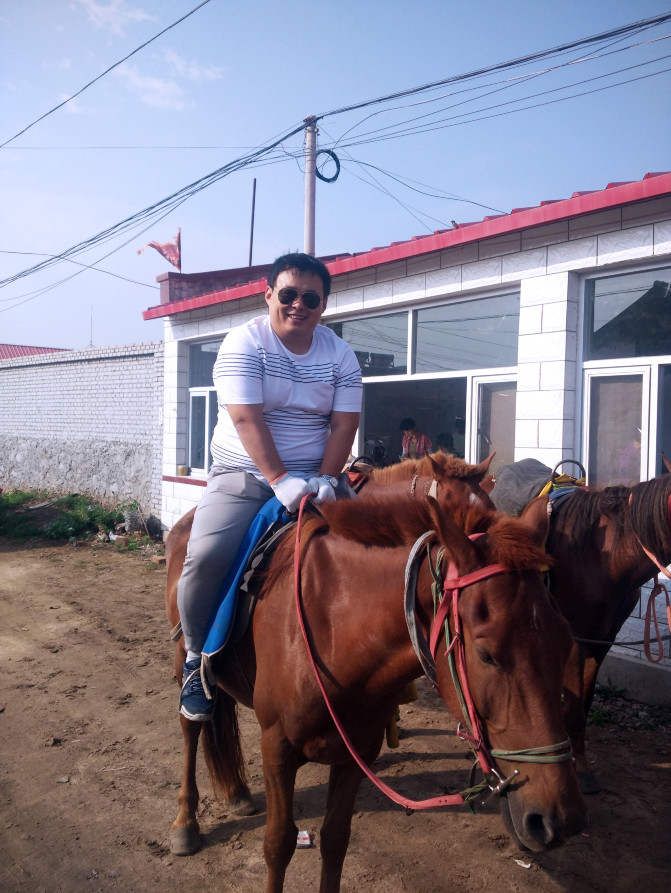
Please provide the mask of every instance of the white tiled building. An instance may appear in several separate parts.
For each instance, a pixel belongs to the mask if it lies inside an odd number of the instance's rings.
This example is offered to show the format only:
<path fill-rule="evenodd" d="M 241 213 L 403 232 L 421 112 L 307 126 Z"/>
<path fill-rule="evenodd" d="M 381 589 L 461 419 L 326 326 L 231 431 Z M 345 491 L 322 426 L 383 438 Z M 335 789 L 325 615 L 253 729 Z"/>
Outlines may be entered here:
<path fill-rule="evenodd" d="M 399 420 L 410 415 L 434 443 L 476 462 L 495 449 L 497 465 L 532 456 L 552 467 L 562 459 L 580 459 L 593 485 L 644 480 L 662 472 L 662 452 L 671 453 L 671 173 L 662 173 L 553 201 L 362 253 L 325 259 L 334 281 L 324 320 L 355 348 L 364 374 L 364 412 L 354 452 L 397 459 L 400 448 Z M 165 319 L 165 357 L 162 521 L 168 527 L 199 500 L 209 460 L 208 441 L 216 419 L 216 401 L 210 376 L 217 348 L 230 327 L 266 311 L 263 295 L 267 265 L 253 268 L 187 275 L 172 273 L 160 277 L 162 304 L 145 311 L 145 317 Z M 621 639 L 642 638 L 640 610 L 624 626 Z"/>
<path fill-rule="evenodd" d="M 568 457 L 581 459 L 593 484 L 645 479 L 661 471 L 661 451 L 671 451 L 671 174 L 664 173 L 512 212 L 428 236 L 326 261 L 334 279 L 325 319 L 356 349 L 364 371 L 364 413 L 355 452 L 368 454 L 376 445 L 390 461 L 397 457 L 400 444 L 399 419 L 410 415 L 431 438 L 474 462 L 496 448 L 498 464 L 532 456 L 551 466 Z M 230 327 L 264 311 L 265 266 L 234 271 L 162 277 L 162 304 L 146 311 L 145 318 L 165 318 L 163 522 L 169 526 L 199 499 L 208 461 L 208 442 L 216 411 L 210 373 L 217 347 Z"/>

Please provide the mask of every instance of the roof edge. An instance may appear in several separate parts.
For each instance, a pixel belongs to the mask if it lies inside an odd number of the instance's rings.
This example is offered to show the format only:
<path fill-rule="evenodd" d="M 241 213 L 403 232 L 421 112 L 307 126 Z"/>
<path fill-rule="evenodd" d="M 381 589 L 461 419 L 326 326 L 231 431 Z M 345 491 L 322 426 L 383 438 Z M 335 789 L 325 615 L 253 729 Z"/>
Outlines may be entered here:
<path fill-rule="evenodd" d="M 332 277 L 449 248 L 567 219 L 617 206 L 658 197 L 671 193 L 671 173 L 647 173 L 642 180 L 623 183 L 613 183 L 600 190 L 574 193 L 571 197 L 541 204 L 531 208 L 524 208 L 453 229 L 415 238 L 353 255 L 348 255 L 326 263 Z M 148 308 L 142 315 L 145 320 L 169 316 L 263 293 L 266 286 L 265 278 L 232 288 L 171 303 Z"/>

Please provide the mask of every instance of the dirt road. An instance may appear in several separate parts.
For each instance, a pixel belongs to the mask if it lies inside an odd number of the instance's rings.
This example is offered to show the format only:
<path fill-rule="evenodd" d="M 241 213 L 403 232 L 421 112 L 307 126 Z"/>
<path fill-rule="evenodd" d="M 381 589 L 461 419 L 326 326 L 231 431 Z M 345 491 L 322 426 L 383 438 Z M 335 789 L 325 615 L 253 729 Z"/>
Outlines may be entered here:
<path fill-rule="evenodd" d="M 81 891 L 259 891 L 263 886 L 262 838 L 264 815 L 229 820 L 212 796 L 205 772 L 201 775 L 203 851 L 185 860 L 169 855 L 166 834 L 176 811 L 181 741 L 176 715 L 176 694 L 163 605 L 164 570 L 109 544 L 70 546 L 19 545 L 0 540 L 0 890 L 77 893 Z M 358 798 L 343 882 L 344 891 L 501 891 L 636 891 L 651 893 L 671 890 L 671 725 L 661 719 L 657 730 L 641 728 L 637 709 L 630 707 L 615 721 L 590 729 L 605 791 L 589 800 L 591 827 L 561 848 L 534 859 L 516 851 L 493 808 L 474 816 L 467 811 L 405 815 L 365 783 Z M 455 727 L 425 690 L 418 703 L 402 709 L 405 734 L 398 751 L 383 750 L 378 766 L 385 778 L 412 797 L 428 796 L 466 781 L 463 745 L 440 731 Z M 297 826 L 318 833 L 325 796 L 327 768 L 308 765 L 299 774 L 296 804 Z M 301 893 L 318 889 L 319 851 L 298 850 L 288 872 L 287 890 Z M 241 719 L 252 789 L 262 811 L 263 790 L 257 732 L 253 713 L 242 710 Z"/>

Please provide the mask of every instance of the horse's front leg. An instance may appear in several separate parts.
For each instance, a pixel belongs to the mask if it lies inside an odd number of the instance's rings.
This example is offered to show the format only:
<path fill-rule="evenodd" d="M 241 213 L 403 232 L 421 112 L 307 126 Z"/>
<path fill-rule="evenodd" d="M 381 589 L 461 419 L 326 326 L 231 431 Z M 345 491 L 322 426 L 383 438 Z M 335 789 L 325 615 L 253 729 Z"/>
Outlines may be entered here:
<path fill-rule="evenodd" d="M 322 858 L 322 867 L 320 893 L 335 893 L 339 891 L 343 864 L 349 842 L 351 829 L 351 820 L 356 796 L 363 774 L 357 765 L 352 760 L 344 764 L 331 766 L 330 773 L 326 812 L 320 835 L 320 846 Z"/>
<path fill-rule="evenodd" d="M 266 797 L 266 824 L 264 842 L 264 855 L 268 872 L 266 889 L 268 893 L 280 893 L 283 887 L 286 870 L 296 848 L 297 836 L 297 828 L 293 819 L 293 801 L 295 780 L 299 762 L 296 754 L 284 736 L 278 725 L 263 730 L 261 741 Z"/>
<path fill-rule="evenodd" d="M 170 836 L 170 850 L 175 855 L 182 856 L 191 855 L 202 847 L 198 821 L 196 815 L 199 799 L 199 794 L 196 781 L 196 762 L 201 723 L 193 722 L 180 715 L 180 721 L 183 738 L 183 761 L 181 781 L 178 797 L 179 808 L 177 816 L 171 827 Z"/>

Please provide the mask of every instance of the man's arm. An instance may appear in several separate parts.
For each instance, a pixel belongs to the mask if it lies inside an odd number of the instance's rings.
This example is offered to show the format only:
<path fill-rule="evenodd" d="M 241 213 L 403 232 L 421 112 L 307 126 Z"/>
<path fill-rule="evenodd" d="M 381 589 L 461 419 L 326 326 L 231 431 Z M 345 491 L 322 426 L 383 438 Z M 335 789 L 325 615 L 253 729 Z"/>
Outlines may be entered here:
<path fill-rule="evenodd" d="M 320 468 L 320 474 L 337 476 L 342 470 L 350 453 L 360 418 L 360 412 L 344 412 L 332 411 L 330 422 L 331 431 L 326 444 Z"/>
<path fill-rule="evenodd" d="M 242 444 L 250 457 L 267 481 L 272 482 L 286 472 L 278 453 L 270 431 L 263 417 L 263 406 L 259 404 L 227 404 L 226 408 L 241 440 Z"/>

